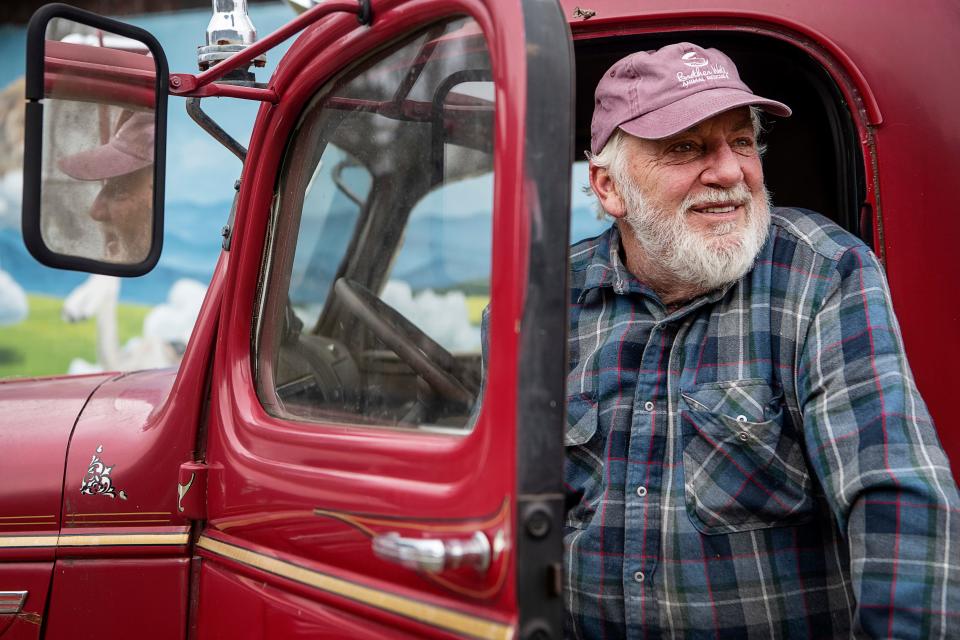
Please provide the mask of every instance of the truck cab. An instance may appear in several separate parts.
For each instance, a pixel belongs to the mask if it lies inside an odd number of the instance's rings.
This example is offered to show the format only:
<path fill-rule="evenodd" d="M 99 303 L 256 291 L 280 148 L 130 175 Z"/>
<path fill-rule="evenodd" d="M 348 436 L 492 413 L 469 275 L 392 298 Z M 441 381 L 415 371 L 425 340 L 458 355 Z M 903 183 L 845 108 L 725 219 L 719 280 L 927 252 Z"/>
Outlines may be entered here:
<path fill-rule="evenodd" d="M 562 636 L 563 435 L 566 424 L 567 249 L 587 213 L 570 205 L 589 142 L 594 86 L 611 64 L 629 53 L 684 40 L 725 51 L 754 91 L 792 106 L 794 117 L 766 124 L 764 173 L 775 204 L 817 210 L 867 242 L 883 260 L 915 376 L 956 470 L 960 438 L 949 428 L 957 358 L 960 283 L 949 277 L 960 221 L 948 212 L 960 143 L 950 129 L 957 90 L 939 75 L 959 19 L 948 7 L 867 15 L 853 2 L 814 7 L 785 0 L 664 2 L 509 0 L 323 0 L 262 40 L 209 46 L 201 74 L 170 72 L 157 41 L 139 29 L 59 4 L 41 9 L 31 24 L 28 91 L 24 235 L 38 259 L 65 268 L 132 276 L 149 269 L 161 252 L 165 108 L 215 97 L 260 101 L 261 107 L 247 144 L 227 140 L 244 161 L 223 248 L 191 339 L 178 369 L 0 382 L 0 452 L 9 477 L 0 494 L 0 638 L 308 638 L 546 638 Z M 150 243 L 131 256 L 118 257 L 87 214 L 102 184 L 71 180 L 60 161 L 83 151 L 83 141 L 64 143 L 49 134 L 54 119 L 72 118 L 105 145 L 125 110 L 153 118 L 151 203 L 141 229 Z M 294 35 L 296 40 L 268 81 L 242 76 L 268 46 Z M 59 21 L 118 36 L 123 45 L 66 43 Z M 436 322 L 473 302 L 474 323 Z M 926 46 L 890 50 L 907 28 Z"/>

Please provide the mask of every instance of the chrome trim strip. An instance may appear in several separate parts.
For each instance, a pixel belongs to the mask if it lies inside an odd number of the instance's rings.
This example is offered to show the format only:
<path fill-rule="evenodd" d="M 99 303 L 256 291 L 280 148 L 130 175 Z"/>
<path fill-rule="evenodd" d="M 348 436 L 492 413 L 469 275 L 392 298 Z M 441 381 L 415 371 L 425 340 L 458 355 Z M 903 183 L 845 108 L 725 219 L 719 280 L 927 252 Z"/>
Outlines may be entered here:
<path fill-rule="evenodd" d="M 47 547 L 56 548 L 59 535 L 53 534 L 51 535 L 17 536 L 0 536 L 0 548 L 26 548 Z"/>
<path fill-rule="evenodd" d="M 28 591 L 6 591 L 0 592 L 0 614 L 18 614 L 20 613 L 28 595 Z"/>
<path fill-rule="evenodd" d="M 61 534 L 25 536 L 0 536 L 0 549 L 9 548 L 74 547 L 101 546 L 180 546 L 189 544 L 189 533 L 139 533 L 82 534 Z"/>
<path fill-rule="evenodd" d="M 83 534 L 77 535 L 63 534 L 59 537 L 58 546 L 63 547 L 94 546 L 169 545 L 186 545 L 189 541 L 189 533 L 157 533 L 115 534 Z"/>
<path fill-rule="evenodd" d="M 511 625 L 472 615 L 370 587 L 317 571 L 267 555 L 202 535 L 196 545 L 211 553 L 234 561 L 293 581 L 391 613 L 400 615 L 431 626 L 476 638 L 496 640 L 511 640 L 514 636 L 514 630 Z"/>

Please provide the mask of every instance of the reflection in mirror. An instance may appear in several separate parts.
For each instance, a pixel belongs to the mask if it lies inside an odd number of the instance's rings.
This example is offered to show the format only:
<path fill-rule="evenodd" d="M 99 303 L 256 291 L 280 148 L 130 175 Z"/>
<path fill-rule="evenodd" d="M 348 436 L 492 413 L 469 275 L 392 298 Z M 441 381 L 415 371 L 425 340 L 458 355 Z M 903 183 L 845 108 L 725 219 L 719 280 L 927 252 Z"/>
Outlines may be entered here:
<path fill-rule="evenodd" d="M 61 18 L 56 18 L 47 23 L 44 62 L 44 113 L 42 161 L 41 233 L 46 246 L 55 253 L 131 266 L 146 261 L 151 251 L 154 209 L 154 172 L 156 117 L 156 67 L 144 43 Z"/>

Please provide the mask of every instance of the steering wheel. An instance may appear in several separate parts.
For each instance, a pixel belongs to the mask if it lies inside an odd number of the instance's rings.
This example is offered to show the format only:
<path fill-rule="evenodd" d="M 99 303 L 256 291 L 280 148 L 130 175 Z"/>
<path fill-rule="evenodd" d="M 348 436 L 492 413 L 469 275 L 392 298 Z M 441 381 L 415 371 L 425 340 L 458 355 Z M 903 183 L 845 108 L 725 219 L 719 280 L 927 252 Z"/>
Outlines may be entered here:
<path fill-rule="evenodd" d="M 440 395 L 446 399 L 470 408 L 478 391 L 460 377 L 461 365 L 451 353 L 393 308 L 384 302 L 365 287 L 354 281 L 341 277 L 334 283 L 334 290 L 338 298 L 350 312 L 419 375 Z"/>

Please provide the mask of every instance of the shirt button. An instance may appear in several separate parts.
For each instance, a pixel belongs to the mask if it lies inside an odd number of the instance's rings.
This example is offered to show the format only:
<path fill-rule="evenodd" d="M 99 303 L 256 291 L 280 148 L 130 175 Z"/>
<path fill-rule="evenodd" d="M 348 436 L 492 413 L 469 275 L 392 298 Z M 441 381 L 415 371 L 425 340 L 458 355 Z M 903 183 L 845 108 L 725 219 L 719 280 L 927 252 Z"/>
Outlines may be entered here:
<path fill-rule="evenodd" d="M 637 491 L 638 496 L 643 497 L 647 494 L 647 488 L 643 486 L 639 486 L 636 491 Z"/>
<path fill-rule="evenodd" d="M 749 435 L 745 432 L 742 432 L 738 433 L 737 438 L 742 442 L 747 442 L 749 439 Z"/>
<path fill-rule="evenodd" d="M 741 423 L 743 423 L 747 422 L 747 418 L 746 416 L 741 414 L 736 417 L 736 420 Z"/>
<path fill-rule="evenodd" d="M 644 581 L 645 577 L 644 573 L 642 571 L 638 571 L 634 573 L 634 579 L 637 583 L 641 583 Z"/>
<path fill-rule="evenodd" d="M 651 401 L 646 401 L 644 405 L 644 409 L 649 412 L 649 411 L 653 411 L 655 406 L 653 402 Z"/>

